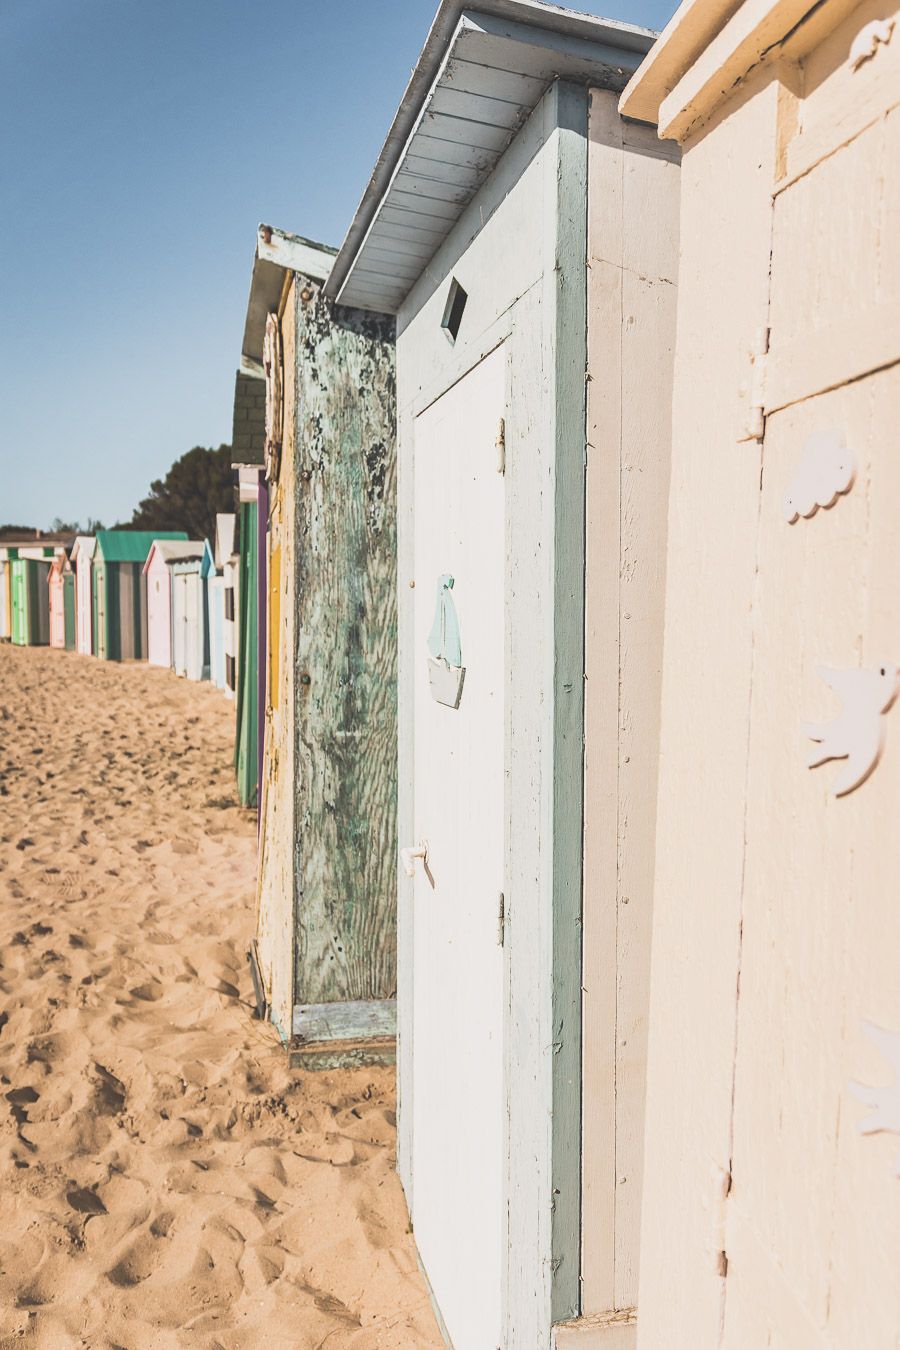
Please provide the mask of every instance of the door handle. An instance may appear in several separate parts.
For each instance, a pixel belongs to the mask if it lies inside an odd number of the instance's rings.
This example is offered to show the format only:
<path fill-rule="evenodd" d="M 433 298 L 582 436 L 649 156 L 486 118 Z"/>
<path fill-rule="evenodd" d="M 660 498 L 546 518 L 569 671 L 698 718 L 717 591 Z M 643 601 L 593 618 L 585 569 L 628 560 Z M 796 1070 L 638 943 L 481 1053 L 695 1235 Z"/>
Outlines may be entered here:
<path fill-rule="evenodd" d="M 400 858 L 407 876 L 413 877 L 415 873 L 415 860 L 421 858 L 424 863 L 427 859 L 428 846 L 426 841 L 420 840 L 418 844 L 414 847 L 408 847 L 400 849 Z"/>

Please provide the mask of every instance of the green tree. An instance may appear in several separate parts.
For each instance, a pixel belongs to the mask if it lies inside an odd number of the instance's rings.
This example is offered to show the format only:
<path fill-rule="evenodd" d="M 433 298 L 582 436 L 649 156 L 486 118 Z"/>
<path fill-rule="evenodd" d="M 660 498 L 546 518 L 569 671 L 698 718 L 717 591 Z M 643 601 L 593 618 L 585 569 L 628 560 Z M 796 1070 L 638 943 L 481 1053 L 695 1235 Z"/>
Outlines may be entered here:
<path fill-rule="evenodd" d="M 174 463 L 164 478 L 151 483 L 149 495 L 141 501 L 127 527 L 149 530 L 185 530 L 191 539 L 208 539 L 212 545 L 215 537 L 215 518 L 217 513 L 234 511 L 234 481 L 230 445 L 222 445 L 217 449 L 195 446 Z"/>

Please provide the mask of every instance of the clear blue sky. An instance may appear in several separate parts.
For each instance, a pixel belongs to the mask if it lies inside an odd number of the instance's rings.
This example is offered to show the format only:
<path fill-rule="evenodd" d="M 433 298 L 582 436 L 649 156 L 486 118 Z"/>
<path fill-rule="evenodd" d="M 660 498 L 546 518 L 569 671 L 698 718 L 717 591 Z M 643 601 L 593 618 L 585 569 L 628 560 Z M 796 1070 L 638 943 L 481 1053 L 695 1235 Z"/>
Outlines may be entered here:
<path fill-rule="evenodd" d="M 437 0 L 302 0 L 270 5 L 238 0 L 0 0 L 0 167 L 3 189 L 0 229 L 0 521 L 48 527 L 53 518 L 125 520 L 149 486 L 187 448 L 230 441 L 232 392 L 257 225 L 261 220 L 336 245 L 341 242 L 436 10 Z M 572 7 L 661 28 L 675 7 L 674 0 L 583 2 Z"/>

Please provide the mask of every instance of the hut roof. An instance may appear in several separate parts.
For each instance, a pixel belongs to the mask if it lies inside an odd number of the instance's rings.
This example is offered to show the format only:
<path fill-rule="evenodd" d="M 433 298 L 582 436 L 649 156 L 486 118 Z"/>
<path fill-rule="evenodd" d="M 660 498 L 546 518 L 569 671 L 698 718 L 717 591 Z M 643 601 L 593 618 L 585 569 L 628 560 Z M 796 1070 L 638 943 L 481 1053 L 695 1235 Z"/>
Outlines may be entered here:
<path fill-rule="evenodd" d="M 76 537 L 71 554 L 71 558 L 73 562 L 79 557 L 83 557 L 88 560 L 92 559 L 96 548 L 96 540 L 95 536 L 84 536 L 80 535 Z"/>
<path fill-rule="evenodd" d="M 203 577 L 215 574 L 216 570 L 213 553 L 208 541 L 203 540 L 196 553 L 189 556 L 172 559 L 173 569 L 176 573 L 198 570 Z"/>
<path fill-rule="evenodd" d="M 207 543 L 203 540 L 176 540 L 164 538 L 156 538 L 153 543 L 148 553 L 144 567 L 144 572 L 148 570 L 154 557 L 158 556 L 166 563 L 202 557 Z"/>
<path fill-rule="evenodd" d="M 241 368 L 248 373 L 263 377 L 262 358 L 266 321 L 270 311 L 278 309 L 286 271 L 299 272 L 321 283 L 328 277 L 337 249 L 267 225 L 259 225 L 258 230 L 242 347 Z"/>
<path fill-rule="evenodd" d="M 327 296 L 349 306 L 396 314 L 414 284 L 551 83 L 560 78 L 620 92 L 654 42 L 656 33 L 642 27 L 579 13 L 535 0 L 441 0 L 440 6 L 364 194 L 324 287 Z"/>
<path fill-rule="evenodd" d="M 159 532 L 151 531 L 109 530 L 96 532 L 96 554 L 106 562 L 145 562 L 151 547 L 156 540 L 187 540 L 186 532 L 182 531 Z"/>

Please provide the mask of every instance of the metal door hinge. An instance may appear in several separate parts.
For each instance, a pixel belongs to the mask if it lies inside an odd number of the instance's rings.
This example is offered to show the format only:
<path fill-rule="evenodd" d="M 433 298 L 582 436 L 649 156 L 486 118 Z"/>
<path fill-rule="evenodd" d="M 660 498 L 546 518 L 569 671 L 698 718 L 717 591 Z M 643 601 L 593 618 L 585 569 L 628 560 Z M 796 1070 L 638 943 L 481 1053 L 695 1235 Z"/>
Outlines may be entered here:
<path fill-rule="evenodd" d="M 769 343 L 769 327 L 763 327 L 756 333 L 750 355 L 751 370 L 749 388 L 749 402 L 746 427 L 742 440 L 763 441 L 765 429 L 766 383 Z"/>
<path fill-rule="evenodd" d="M 505 939 L 505 901 L 504 892 L 499 892 L 498 918 L 497 941 L 499 946 L 503 947 Z"/>
<path fill-rule="evenodd" d="M 497 450 L 497 472 L 505 475 L 506 461 L 505 419 L 506 418 L 500 418 L 498 433 L 495 443 Z"/>

